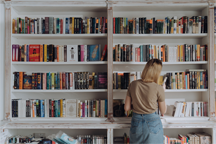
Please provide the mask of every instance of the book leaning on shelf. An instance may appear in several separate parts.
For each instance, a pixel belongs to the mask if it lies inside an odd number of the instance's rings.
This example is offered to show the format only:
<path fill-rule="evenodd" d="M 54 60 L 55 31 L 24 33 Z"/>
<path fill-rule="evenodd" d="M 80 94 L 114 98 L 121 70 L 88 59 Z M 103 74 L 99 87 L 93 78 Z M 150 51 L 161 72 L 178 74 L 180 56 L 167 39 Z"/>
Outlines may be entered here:
<path fill-rule="evenodd" d="M 130 45 L 122 44 L 124 45 L 118 44 L 113 47 L 113 61 L 130 62 L 130 61 L 137 62 L 146 62 L 151 59 L 154 58 L 160 59 L 163 62 L 178 62 L 197 61 L 207 61 L 208 59 L 208 49 L 207 45 L 199 45 L 201 44 L 189 45 L 187 44 L 174 46 L 162 45 L 145 45 L 135 46 L 131 44 Z"/>
<path fill-rule="evenodd" d="M 88 18 L 88 17 L 83 18 L 79 17 L 57 18 L 52 17 L 38 18 L 31 18 L 27 17 L 23 18 L 18 17 L 18 18 L 12 20 L 12 33 L 15 34 L 94 34 L 99 33 L 97 34 L 103 33 L 107 33 L 107 19 L 106 17 L 102 17 L 96 18 L 98 17 L 92 17 Z"/>
<path fill-rule="evenodd" d="M 178 134 L 178 138 L 170 138 L 169 136 L 165 135 L 164 136 L 164 144 L 183 144 L 181 143 L 188 144 L 211 144 L 212 142 L 211 137 L 212 136 L 208 134 L 203 132 L 196 133 L 192 132 L 193 133 L 185 134 L 187 135 Z"/>
<path fill-rule="evenodd" d="M 162 85 L 164 77 L 166 76 L 167 78 L 166 85 L 166 89 L 207 89 L 208 87 L 208 80 L 207 71 L 203 69 L 189 69 L 184 72 L 173 72 L 167 73 L 163 76 L 161 76 L 160 75 L 158 84 L 161 85 Z M 133 81 L 136 80 L 141 79 L 141 73 L 143 72 L 114 72 L 113 75 L 113 89 L 127 89 L 129 84 Z"/>
<path fill-rule="evenodd" d="M 107 117 L 107 99 L 103 100 L 100 99 L 96 100 L 86 100 L 66 99 L 39 99 L 23 100 L 13 99 L 12 102 L 12 117 L 21 117 L 19 118 L 26 117 L 65 117 L 69 118 L 76 117 Z"/>
<path fill-rule="evenodd" d="M 12 61 L 31 62 L 78 62 L 99 61 L 106 61 L 107 59 L 107 45 L 104 46 L 103 52 L 100 44 L 92 45 L 57 45 L 49 44 L 51 45 L 43 44 L 37 44 L 23 45 L 13 44 L 12 47 Z"/>
<path fill-rule="evenodd" d="M 174 107 L 175 105 L 174 109 L 173 114 L 172 116 L 177 117 L 207 117 L 208 115 L 208 102 L 188 102 L 176 101 Z"/>
<path fill-rule="evenodd" d="M 190 19 L 188 16 L 184 16 L 177 19 L 177 16 L 173 16 L 172 18 L 166 17 L 163 19 L 155 19 L 155 17 L 148 19 L 146 17 L 142 17 L 129 19 L 126 17 L 114 17 L 113 20 L 113 33 L 116 34 L 187 34 L 185 33 L 194 34 L 207 33 L 207 25 L 208 25 L 207 21 L 207 16 L 192 16 Z"/>
<path fill-rule="evenodd" d="M 35 73 L 30 74 L 25 72 L 14 72 L 13 75 L 14 84 L 13 88 L 16 89 L 27 89 L 54 90 L 64 90 L 83 89 L 81 90 L 88 89 L 107 89 L 107 72 L 61 72 Z"/>

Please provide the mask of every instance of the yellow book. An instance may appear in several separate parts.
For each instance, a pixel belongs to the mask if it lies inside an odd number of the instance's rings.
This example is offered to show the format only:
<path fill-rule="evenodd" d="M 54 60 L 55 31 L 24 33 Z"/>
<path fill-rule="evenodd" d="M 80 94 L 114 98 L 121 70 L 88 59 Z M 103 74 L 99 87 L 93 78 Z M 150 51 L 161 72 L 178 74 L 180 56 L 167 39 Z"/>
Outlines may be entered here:
<path fill-rule="evenodd" d="M 163 76 L 160 76 L 158 80 L 158 84 L 161 85 L 163 84 Z"/>
<path fill-rule="evenodd" d="M 179 71 L 177 74 L 177 89 L 180 89 L 180 80 Z"/>
<path fill-rule="evenodd" d="M 179 33 L 179 25 L 178 27 L 179 23 L 179 20 L 176 20 L 177 25 L 176 32 L 178 35 Z"/>
<path fill-rule="evenodd" d="M 12 22 L 12 33 L 15 34 L 15 19 L 13 19 Z"/>
<path fill-rule="evenodd" d="M 44 44 L 44 62 L 47 62 L 47 44 Z"/>
<path fill-rule="evenodd" d="M 197 61 L 200 61 L 200 46 L 201 45 L 197 44 Z"/>
<path fill-rule="evenodd" d="M 177 61 L 180 61 L 180 47 L 181 46 L 177 45 Z"/>
<path fill-rule="evenodd" d="M 156 45 L 154 45 L 154 57 L 157 58 L 156 49 Z"/>
<path fill-rule="evenodd" d="M 181 45 L 180 48 L 180 61 L 183 62 L 183 45 Z"/>
<path fill-rule="evenodd" d="M 55 79 L 54 76 L 55 73 L 51 73 L 51 79 L 52 85 L 51 86 L 53 91 L 55 86 L 54 83 L 55 82 L 54 79 Z"/>
<path fill-rule="evenodd" d="M 178 89 L 177 85 L 178 87 L 177 83 L 178 79 L 176 72 L 175 75 L 175 89 Z"/>
<path fill-rule="evenodd" d="M 90 34 L 90 21 L 91 20 L 87 19 L 87 34 Z"/>
<path fill-rule="evenodd" d="M 60 99 L 60 117 L 63 117 L 63 99 Z"/>
<path fill-rule="evenodd" d="M 72 21 L 71 30 L 72 34 L 74 34 L 74 17 L 72 17 Z"/>

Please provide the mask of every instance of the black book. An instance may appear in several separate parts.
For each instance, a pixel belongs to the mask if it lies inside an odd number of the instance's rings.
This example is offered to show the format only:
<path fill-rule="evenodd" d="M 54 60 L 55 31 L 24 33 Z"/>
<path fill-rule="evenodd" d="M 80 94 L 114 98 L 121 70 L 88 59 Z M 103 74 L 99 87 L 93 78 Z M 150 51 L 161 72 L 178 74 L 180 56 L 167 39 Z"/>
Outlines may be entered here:
<path fill-rule="evenodd" d="M 78 61 L 81 61 L 81 48 L 79 44 L 78 47 Z"/>
<path fill-rule="evenodd" d="M 133 46 L 132 43 L 129 47 L 130 51 L 130 61 L 134 60 L 133 59 L 132 57 L 133 55 Z"/>
<path fill-rule="evenodd" d="M 126 60 L 125 61 L 129 62 L 130 60 L 130 50 L 128 46 L 127 48 L 125 44 L 126 50 Z"/>
<path fill-rule="evenodd" d="M 24 51 L 24 45 L 22 45 L 21 48 L 21 61 L 24 61 L 25 54 Z"/>
<path fill-rule="evenodd" d="M 146 51 L 147 48 L 146 47 L 148 46 L 144 45 L 143 46 L 143 62 L 147 62 L 146 61 L 147 54 L 146 56 L 147 53 L 147 49 Z"/>
<path fill-rule="evenodd" d="M 119 45 L 121 53 L 120 56 L 121 54 L 120 61 L 125 61 L 124 49 L 125 48 L 120 46 L 122 45 Z"/>
<path fill-rule="evenodd" d="M 123 54 L 121 59 L 123 59 L 121 60 L 125 62 L 126 60 L 127 51 L 126 50 L 126 46 L 127 45 L 123 44 Z"/>
<path fill-rule="evenodd" d="M 54 60 L 52 61 L 57 62 L 57 48 L 58 47 L 54 46 Z"/>
<path fill-rule="evenodd" d="M 36 77 L 37 83 L 37 89 L 42 89 L 41 86 L 41 73 L 37 73 L 37 79 Z"/>
<path fill-rule="evenodd" d="M 12 100 L 12 117 L 15 117 L 15 102 L 16 101 Z"/>
<path fill-rule="evenodd" d="M 13 88 L 16 89 L 18 89 L 17 84 L 17 79 L 18 81 L 17 77 L 17 73 L 19 72 L 13 72 L 14 78 L 14 84 Z"/>
<path fill-rule="evenodd" d="M 80 34 L 81 34 L 81 18 L 78 18 L 77 25 L 77 33 Z"/>
<path fill-rule="evenodd" d="M 18 100 L 15 100 L 15 111 L 14 109 L 15 113 L 15 117 L 18 117 L 19 116 L 18 111 Z"/>
<path fill-rule="evenodd" d="M 139 34 L 142 34 L 142 20 L 141 19 L 143 18 L 139 18 Z"/>
<path fill-rule="evenodd" d="M 125 89 L 124 86 L 125 88 L 124 83 L 125 83 L 124 79 L 124 75 L 125 74 L 121 75 L 121 89 Z"/>
<path fill-rule="evenodd" d="M 75 89 L 78 89 L 78 73 L 76 72 L 74 72 L 74 79 L 75 85 Z"/>
<path fill-rule="evenodd" d="M 98 89 L 107 89 L 107 72 L 99 72 L 97 73 L 98 75 Z"/>
<path fill-rule="evenodd" d="M 64 62 L 67 62 L 67 45 L 64 45 Z"/>
<path fill-rule="evenodd" d="M 152 20 L 152 33 L 155 34 L 155 17 L 153 17 Z"/>
<path fill-rule="evenodd" d="M 151 45 L 146 45 L 146 61 L 149 61 L 150 60 L 149 55 L 149 46 Z"/>
<path fill-rule="evenodd" d="M 157 26 L 157 21 L 155 21 L 154 29 L 155 27 L 154 33 L 156 34 L 158 29 L 159 29 Z"/>
<path fill-rule="evenodd" d="M 142 21 L 143 30 L 141 31 L 143 31 L 142 34 L 146 34 L 147 23 L 146 22 L 146 17 L 144 17 Z"/>
<path fill-rule="evenodd" d="M 34 73 L 34 89 L 37 89 L 37 82 L 38 84 L 37 79 L 37 73 Z"/>
<path fill-rule="evenodd" d="M 77 18 L 75 16 L 74 21 L 74 34 L 78 33 L 77 32 Z"/>
<path fill-rule="evenodd" d="M 52 60 L 53 49 L 52 51 L 52 45 L 49 45 L 47 49 L 49 49 L 49 62 L 52 62 L 53 58 Z"/>
<path fill-rule="evenodd" d="M 204 16 L 204 33 L 208 33 L 208 23 L 207 16 Z"/>
<path fill-rule="evenodd" d="M 95 72 L 94 79 L 94 89 L 98 89 L 98 76 L 97 72 Z"/>
<path fill-rule="evenodd" d="M 70 25 L 73 25 L 72 24 L 72 17 L 69 18 L 69 24 L 68 22 L 69 28 L 69 29 L 68 33 L 67 32 L 66 30 L 65 33 L 68 34 L 70 33 L 70 30 L 72 34 L 72 30 L 70 29 Z M 74 28 L 74 34 L 75 32 L 75 26 Z M 66 22 L 67 24 L 67 19 Z M 75 20 L 75 19 L 74 18 L 74 20 Z M 72 27 L 73 26 L 71 26 L 71 27 Z"/>
<path fill-rule="evenodd" d="M 52 117 L 52 101 L 53 100 L 49 99 L 49 117 Z"/>

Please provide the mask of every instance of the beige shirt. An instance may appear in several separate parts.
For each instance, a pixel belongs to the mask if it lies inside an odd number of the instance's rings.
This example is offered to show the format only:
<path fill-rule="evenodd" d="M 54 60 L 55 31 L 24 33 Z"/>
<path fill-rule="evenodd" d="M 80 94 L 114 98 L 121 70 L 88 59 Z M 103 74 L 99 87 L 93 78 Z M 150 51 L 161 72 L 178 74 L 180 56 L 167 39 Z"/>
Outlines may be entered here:
<path fill-rule="evenodd" d="M 158 102 L 162 102 L 165 100 L 165 96 L 164 92 L 163 87 L 153 82 L 145 82 L 140 79 L 130 83 L 127 93 L 127 96 L 131 97 L 132 101 L 133 109 L 132 107 L 133 112 L 140 114 L 148 114 L 152 113 L 156 111 L 158 107 L 157 104 L 157 100 Z"/>

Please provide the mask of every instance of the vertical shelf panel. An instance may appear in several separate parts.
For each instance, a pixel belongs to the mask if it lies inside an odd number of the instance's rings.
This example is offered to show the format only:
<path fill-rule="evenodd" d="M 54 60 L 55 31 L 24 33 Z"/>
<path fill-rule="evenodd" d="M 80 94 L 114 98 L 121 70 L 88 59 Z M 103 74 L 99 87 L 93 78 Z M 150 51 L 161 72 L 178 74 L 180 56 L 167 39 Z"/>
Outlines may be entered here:
<path fill-rule="evenodd" d="M 108 82 L 107 86 L 108 90 L 107 94 L 108 102 L 108 120 L 112 122 L 113 120 L 113 81 L 113 49 L 113 29 L 112 25 L 113 19 L 113 8 L 111 3 L 108 3 L 107 10 L 107 19 L 108 31 L 107 42 L 108 46 L 107 53 L 108 60 L 107 65 L 107 76 Z"/>

